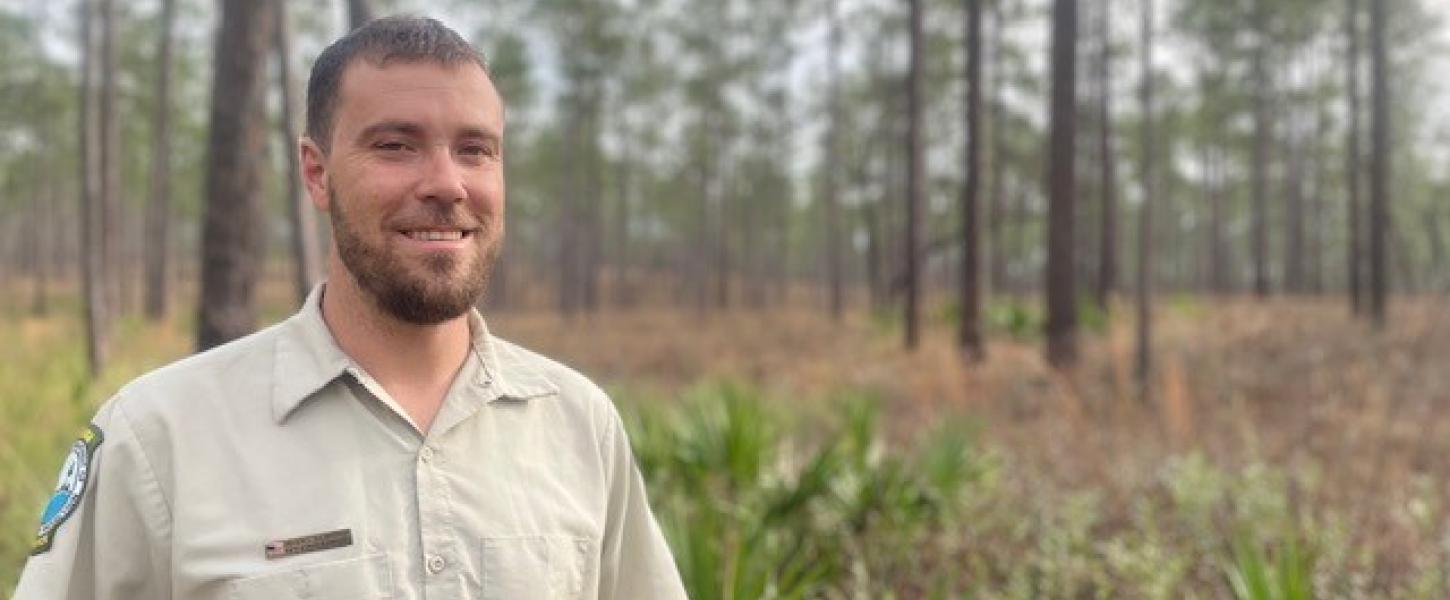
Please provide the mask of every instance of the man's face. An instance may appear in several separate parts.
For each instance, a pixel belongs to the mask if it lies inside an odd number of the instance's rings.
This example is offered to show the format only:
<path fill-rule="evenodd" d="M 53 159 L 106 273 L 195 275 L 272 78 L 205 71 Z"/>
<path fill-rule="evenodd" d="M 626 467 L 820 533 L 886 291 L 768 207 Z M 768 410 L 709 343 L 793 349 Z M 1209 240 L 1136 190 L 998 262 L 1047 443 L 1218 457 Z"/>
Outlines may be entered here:
<path fill-rule="evenodd" d="M 432 62 L 402 62 L 380 67 L 358 60 L 345 69 L 333 124 L 330 152 L 323 154 L 311 140 L 304 140 L 302 150 L 305 177 L 312 200 L 330 215 L 338 258 L 359 287 L 373 297 L 379 307 L 405 322 L 430 325 L 461 316 L 481 297 L 501 244 L 504 224 L 504 185 L 502 156 L 503 110 L 499 95 L 478 65 L 443 66 Z"/>

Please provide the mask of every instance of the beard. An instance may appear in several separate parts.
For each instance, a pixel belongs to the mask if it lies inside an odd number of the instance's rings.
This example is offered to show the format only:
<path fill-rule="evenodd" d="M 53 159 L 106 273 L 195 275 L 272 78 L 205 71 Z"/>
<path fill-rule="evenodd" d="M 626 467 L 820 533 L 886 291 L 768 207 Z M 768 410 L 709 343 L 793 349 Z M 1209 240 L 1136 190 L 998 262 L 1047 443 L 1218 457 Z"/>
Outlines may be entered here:
<path fill-rule="evenodd" d="M 481 226 L 471 235 L 483 237 L 477 242 L 482 247 L 471 261 L 447 251 L 423 255 L 420 269 L 399 253 L 389 250 L 387 241 L 371 242 L 357 230 L 346 214 L 334 191 L 329 190 L 330 204 L 329 216 L 339 257 L 358 285 L 383 311 L 404 322 L 419 325 L 435 325 L 461 316 L 477 304 L 486 289 L 501 246 L 502 228 L 496 228 L 491 219 L 480 219 Z M 457 211 L 430 202 L 427 206 L 434 223 L 455 225 L 463 220 Z"/>

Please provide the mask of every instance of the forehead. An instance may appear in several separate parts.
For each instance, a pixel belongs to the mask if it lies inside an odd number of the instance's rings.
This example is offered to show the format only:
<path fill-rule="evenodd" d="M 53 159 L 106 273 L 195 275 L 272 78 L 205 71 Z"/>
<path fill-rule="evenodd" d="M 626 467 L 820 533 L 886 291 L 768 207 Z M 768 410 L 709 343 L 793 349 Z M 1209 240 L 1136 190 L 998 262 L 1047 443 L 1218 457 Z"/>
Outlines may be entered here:
<path fill-rule="evenodd" d="M 446 65 L 430 61 L 393 61 L 381 66 L 366 60 L 356 60 L 344 69 L 336 107 L 335 135 L 360 128 L 380 120 L 396 120 L 419 121 L 428 125 L 449 128 L 465 127 L 482 128 L 501 133 L 503 126 L 502 100 L 483 69 L 472 63 Z"/>

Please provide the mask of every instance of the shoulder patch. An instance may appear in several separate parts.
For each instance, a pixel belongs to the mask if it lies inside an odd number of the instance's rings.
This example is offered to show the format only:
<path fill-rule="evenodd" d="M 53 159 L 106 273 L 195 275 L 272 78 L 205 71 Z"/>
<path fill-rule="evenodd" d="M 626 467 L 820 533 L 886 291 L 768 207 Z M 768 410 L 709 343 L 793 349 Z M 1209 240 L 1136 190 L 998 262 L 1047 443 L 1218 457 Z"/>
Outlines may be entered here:
<path fill-rule="evenodd" d="M 51 548 L 55 532 L 78 508 L 87 489 L 91 471 L 91 460 L 103 440 L 102 429 L 91 423 L 71 446 L 60 472 L 55 490 L 42 513 L 40 525 L 31 548 L 31 555 L 42 554 Z"/>

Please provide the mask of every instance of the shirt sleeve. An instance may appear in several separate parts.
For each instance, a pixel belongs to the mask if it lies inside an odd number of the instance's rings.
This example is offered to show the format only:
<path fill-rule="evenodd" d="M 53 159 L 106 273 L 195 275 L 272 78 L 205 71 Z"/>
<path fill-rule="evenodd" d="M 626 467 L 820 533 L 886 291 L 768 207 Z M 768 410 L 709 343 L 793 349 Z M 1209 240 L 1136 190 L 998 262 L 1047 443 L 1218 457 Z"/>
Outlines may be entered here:
<path fill-rule="evenodd" d="M 82 460 L 87 463 L 83 475 L 77 475 L 72 460 L 79 446 L 73 446 L 61 476 L 59 489 L 44 511 L 43 523 L 14 595 L 15 600 L 87 599 L 108 600 L 170 599 L 170 512 L 143 447 L 117 399 L 113 399 L 99 410 L 82 442 L 91 437 L 101 438 Z M 73 508 L 66 509 L 66 481 L 83 481 Z M 46 525 L 59 518 L 47 533 Z"/>
<path fill-rule="evenodd" d="M 608 512 L 601 557 L 600 598 L 606 600 L 685 600 L 687 596 L 670 550 L 649 506 L 643 479 L 635 463 L 627 435 L 617 414 L 612 411 L 604 447 L 609 485 Z"/>

